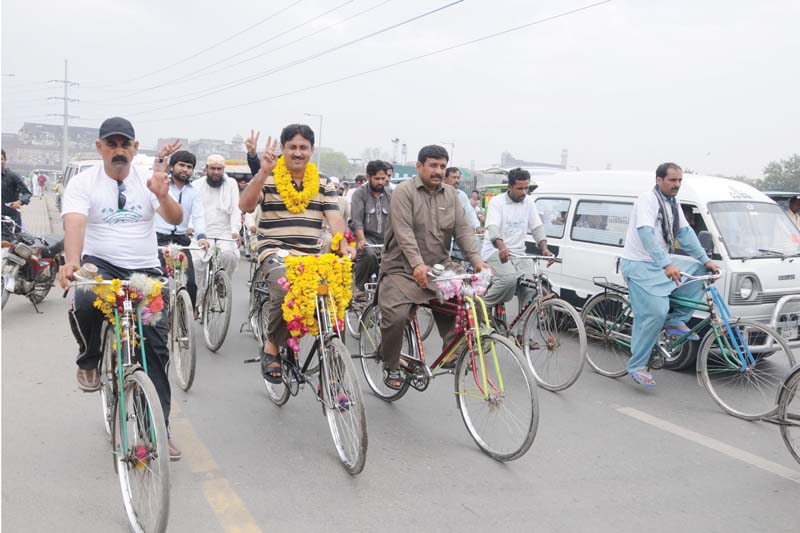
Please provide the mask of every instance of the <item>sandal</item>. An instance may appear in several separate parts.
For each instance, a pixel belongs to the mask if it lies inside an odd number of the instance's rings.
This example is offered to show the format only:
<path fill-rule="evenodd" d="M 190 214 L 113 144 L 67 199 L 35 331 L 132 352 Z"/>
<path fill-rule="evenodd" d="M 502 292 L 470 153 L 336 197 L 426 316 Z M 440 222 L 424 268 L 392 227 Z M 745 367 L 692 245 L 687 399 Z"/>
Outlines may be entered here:
<path fill-rule="evenodd" d="M 402 375 L 398 369 L 384 369 L 384 384 L 389 388 L 393 390 L 400 390 L 402 387 L 405 381 Z"/>
<path fill-rule="evenodd" d="M 280 384 L 283 382 L 282 377 L 282 359 L 280 355 L 272 355 L 265 353 L 262 349 L 261 356 L 261 370 L 263 378 L 270 383 L 275 384 Z"/>
<path fill-rule="evenodd" d="M 666 334 L 677 337 L 681 337 L 685 335 L 691 331 L 688 327 L 684 326 L 668 326 L 664 328 Z M 695 341 L 699 341 L 700 337 L 695 333 L 691 333 L 687 340 Z"/>
<path fill-rule="evenodd" d="M 647 387 L 653 387 L 657 384 L 651 374 L 647 372 L 643 369 L 639 369 L 630 373 L 633 380 L 640 385 Z"/>

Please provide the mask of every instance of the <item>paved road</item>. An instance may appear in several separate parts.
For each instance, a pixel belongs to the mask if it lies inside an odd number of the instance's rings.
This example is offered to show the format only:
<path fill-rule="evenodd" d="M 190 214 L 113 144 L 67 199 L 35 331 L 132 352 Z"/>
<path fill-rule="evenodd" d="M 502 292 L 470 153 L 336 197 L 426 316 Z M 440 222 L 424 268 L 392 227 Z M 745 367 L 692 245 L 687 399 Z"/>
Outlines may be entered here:
<path fill-rule="evenodd" d="M 800 528 L 800 468 L 784 449 L 777 428 L 765 423 L 749 423 L 724 415 L 690 374 L 659 371 L 656 390 L 637 389 L 628 379 L 610 380 L 586 370 L 574 387 L 557 395 L 540 390 L 541 420 L 536 441 L 527 456 L 508 464 L 498 464 L 479 452 L 465 430 L 452 397 L 452 380 L 437 379 L 426 393 L 411 392 L 397 404 L 385 404 L 365 391 L 370 442 L 366 468 L 359 477 L 350 477 L 339 464 L 320 408 L 307 391 L 278 409 L 267 400 L 257 366 L 241 364 L 258 350 L 252 335 L 237 332 L 246 315 L 245 264 L 235 276 L 235 311 L 228 338 L 216 356 L 199 344 L 197 378 L 190 392 L 173 389 L 173 433 L 185 459 L 172 465 L 170 531 L 473 531 L 490 529 L 510 531 L 642 531 L 797 532 Z M 13 295 L 2 315 L 2 526 L 6 531 L 126 531 L 126 524 L 108 446 L 103 433 L 98 396 L 80 393 L 74 381 L 75 346 L 65 320 L 66 302 L 54 290 L 36 315 L 29 302 Z"/>

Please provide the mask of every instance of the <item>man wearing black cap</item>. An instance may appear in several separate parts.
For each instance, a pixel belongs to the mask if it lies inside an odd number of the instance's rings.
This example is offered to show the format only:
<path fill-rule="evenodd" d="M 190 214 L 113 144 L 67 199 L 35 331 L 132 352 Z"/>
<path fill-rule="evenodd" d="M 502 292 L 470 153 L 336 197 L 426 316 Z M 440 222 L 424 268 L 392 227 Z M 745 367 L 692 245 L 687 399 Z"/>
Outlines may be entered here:
<path fill-rule="evenodd" d="M 163 247 L 173 243 L 182 246 L 187 246 L 191 245 L 191 238 L 186 234 L 190 221 L 199 245 L 208 250 L 209 243 L 206 239 L 203 199 L 190 182 L 196 163 L 196 156 L 188 151 L 182 150 L 174 153 L 169 159 L 170 181 L 169 193 L 180 205 L 183 211 L 183 219 L 180 224 L 168 224 L 160 215 L 156 214 L 155 223 L 158 245 Z M 193 261 L 188 261 L 187 274 L 187 287 L 194 310 L 196 305 L 197 290 Z"/>
<path fill-rule="evenodd" d="M 92 167 L 74 176 L 64 191 L 62 203 L 65 263 L 59 271 L 59 282 L 65 289 L 82 263 L 93 263 L 105 279 L 125 279 L 138 272 L 154 277 L 164 275 L 159 261 L 154 219 L 157 212 L 168 224 L 180 224 L 184 218 L 181 207 L 169 194 L 170 183 L 166 173 L 167 164 L 163 159 L 179 148 L 180 143 L 163 147 L 149 179 L 142 168 L 131 165 L 139 147 L 133 127 L 125 118 L 114 117 L 104 121 L 100 128 L 96 148 L 103 161 L 102 165 Z M 101 334 L 104 315 L 93 307 L 94 295 L 91 291 L 76 292 L 74 308 L 69 314 L 71 326 L 79 345 L 77 381 L 79 386 L 85 392 L 97 391 L 100 386 L 98 368 L 101 357 Z M 148 363 L 148 374 L 158 392 L 165 418 L 169 426 L 170 390 L 166 369 L 169 360 L 168 335 L 168 312 L 156 323 L 143 327 L 144 344 Z M 170 459 L 180 459 L 180 451 L 169 441 Z"/>

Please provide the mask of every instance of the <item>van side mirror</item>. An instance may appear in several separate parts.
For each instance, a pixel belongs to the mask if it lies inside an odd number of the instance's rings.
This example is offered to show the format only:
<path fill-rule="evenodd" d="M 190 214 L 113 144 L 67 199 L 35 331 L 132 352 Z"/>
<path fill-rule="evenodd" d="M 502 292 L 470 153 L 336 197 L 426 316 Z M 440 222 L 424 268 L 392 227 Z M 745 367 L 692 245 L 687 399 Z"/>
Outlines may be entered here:
<path fill-rule="evenodd" d="M 711 234 L 708 230 L 703 230 L 698 233 L 698 239 L 702 247 L 705 251 L 708 256 L 712 255 L 714 248 L 713 239 Z"/>

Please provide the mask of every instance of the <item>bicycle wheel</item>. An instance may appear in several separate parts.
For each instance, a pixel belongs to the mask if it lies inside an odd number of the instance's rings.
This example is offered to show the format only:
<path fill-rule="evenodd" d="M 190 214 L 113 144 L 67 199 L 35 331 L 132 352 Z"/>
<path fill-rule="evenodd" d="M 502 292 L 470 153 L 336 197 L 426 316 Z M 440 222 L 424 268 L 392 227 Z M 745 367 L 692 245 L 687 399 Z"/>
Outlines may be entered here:
<path fill-rule="evenodd" d="M 232 310 L 232 294 L 230 281 L 225 271 L 219 270 L 215 273 L 210 285 L 206 290 L 206 296 L 203 303 L 203 321 L 204 337 L 206 345 L 210 351 L 215 352 L 221 347 L 227 334 Z"/>
<path fill-rule="evenodd" d="M 585 330 L 579 314 L 570 304 L 558 299 L 552 298 L 543 302 L 529 314 L 525 321 L 523 329 L 523 351 L 539 385 L 550 391 L 559 391 L 568 388 L 578 379 L 583 367 L 587 343 Z"/>
<path fill-rule="evenodd" d="M 586 355 L 586 359 L 590 366 L 598 373 L 605 376 L 614 378 L 624 376 L 627 372 L 627 363 L 630 358 L 630 347 L 633 319 L 632 311 L 628 302 L 624 297 L 613 293 L 602 293 L 589 300 L 583 309 L 581 316 L 589 344 Z"/>
<path fill-rule="evenodd" d="M 795 364 L 793 353 L 785 340 L 772 329 L 757 322 L 744 319 L 731 320 L 730 326 L 737 338 L 744 341 L 752 354 L 755 362 L 747 364 L 744 371 L 735 346 L 726 328 L 722 325 L 717 336 L 712 328 L 702 340 L 699 354 L 698 367 L 703 385 L 720 407 L 729 414 L 747 420 L 756 420 L 776 413 L 778 395 L 784 378 Z"/>
<path fill-rule="evenodd" d="M 161 532 L 166 530 L 169 511 L 169 455 L 167 431 L 161 404 L 154 386 L 143 370 L 138 370 L 127 374 L 124 386 L 124 402 L 117 401 L 115 411 L 115 421 L 113 437 L 113 451 L 125 509 L 131 527 L 134 531 Z"/>
<path fill-rule="evenodd" d="M 368 385 L 375 395 L 386 402 L 393 402 L 404 396 L 410 386 L 406 380 L 398 391 L 387 387 L 384 382 L 383 363 L 379 350 L 381 345 L 380 314 L 378 305 L 373 303 L 366 308 L 359 321 L 359 349 L 362 370 Z M 408 325 L 404 337 L 403 353 L 410 353 L 410 347 L 414 345 L 409 343 L 414 330 Z"/>
<path fill-rule="evenodd" d="M 786 379 L 783 387 L 779 395 L 777 417 L 780 424 L 781 435 L 789 451 L 796 461 L 800 462 L 800 367 L 796 367 Z"/>
<path fill-rule="evenodd" d="M 181 288 L 177 293 L 173 310 L 171 336 L 172 348 L 172 354 L 175 364 L 176 377 L 181 390 L 188 391 L 194 380 L 196 368 L 196 358 L 192 327 L 192 308 L 190 296 L 185 288 Z"/>
<path fill-rule="evenodd" d="M 354 475 L 360 473 L 364 468 L 368 444 L 366 418 L 362 394 L 355 372 L 351 357 L 345 346 L 339 338 L 333 337 L 325 341 L 320 376 L 323 406 L 337 452 L 341 461 L 349 473 Z"/>
<path fill-rule="evenodd" d="M 506 338 L 492 334 L 481 336 L 481 345 L 484 356 L 486 374 L 484 379 L 476 344 L 465 349 L 457 361 L 455 373 L 455 394 L 458 407 L 468 431 L 480 449 L 495 460 L 508 461 L 516 459 L 525 454 L 533 442 L 537 431 L 539 412 L 535 379 L 518 348 Z"/>
<path fill-rule="evenodd" d="M 260 270 L 257 270 L 251 274 L 251 282 L 249 294 L 249 315 L 251 330 L 255 338 L 263 343 L 261 325 L 259 318 L 259 314 L 260 304 L 264 297 L 256 290 L 263 287 L 263 277 Z"/>
<path fill-rule="evenodd" d="M 103 419 L 105 430 L 110 439 L 111 438 L 114 409 L 114 404 L 116 400 L 114 384 L 117 377 L 115 372 L 117 353 L 114 348 L 115 336 L 115 332 L 114 328 L 106 324 L 103 325 L 102 346 L 102 354 L 99 371 L 100 385 L 100 396 Z"/>
<path fill-rule="evenodd" d="M 359 319 L 365 308 L 364 304 L 354 304 L 352 301 L 346 310 L 345 315 L 345 325 L 348 335 L 357 340 L 360 338 Z"/>
<path fill-rule="evenodd" d="M 432 331 L 434 324 L 434 320 L 432 311 L 429 307 L 418 306 L 416 311 L 420 336 L 423 341 L 426 340 Z"/>
<path fill-rule="evenodd" d="M 290 395 L 290 388 L 286 385 L 286 380 L 291 378 L 292 374 L 288 364 L 282 359 L 281 369 L 282 373 L 282 383 L 271 383 L 262 376 L 262 377 L 268 397 L 275 405 L 282 406 L 288 402 Z"/>

